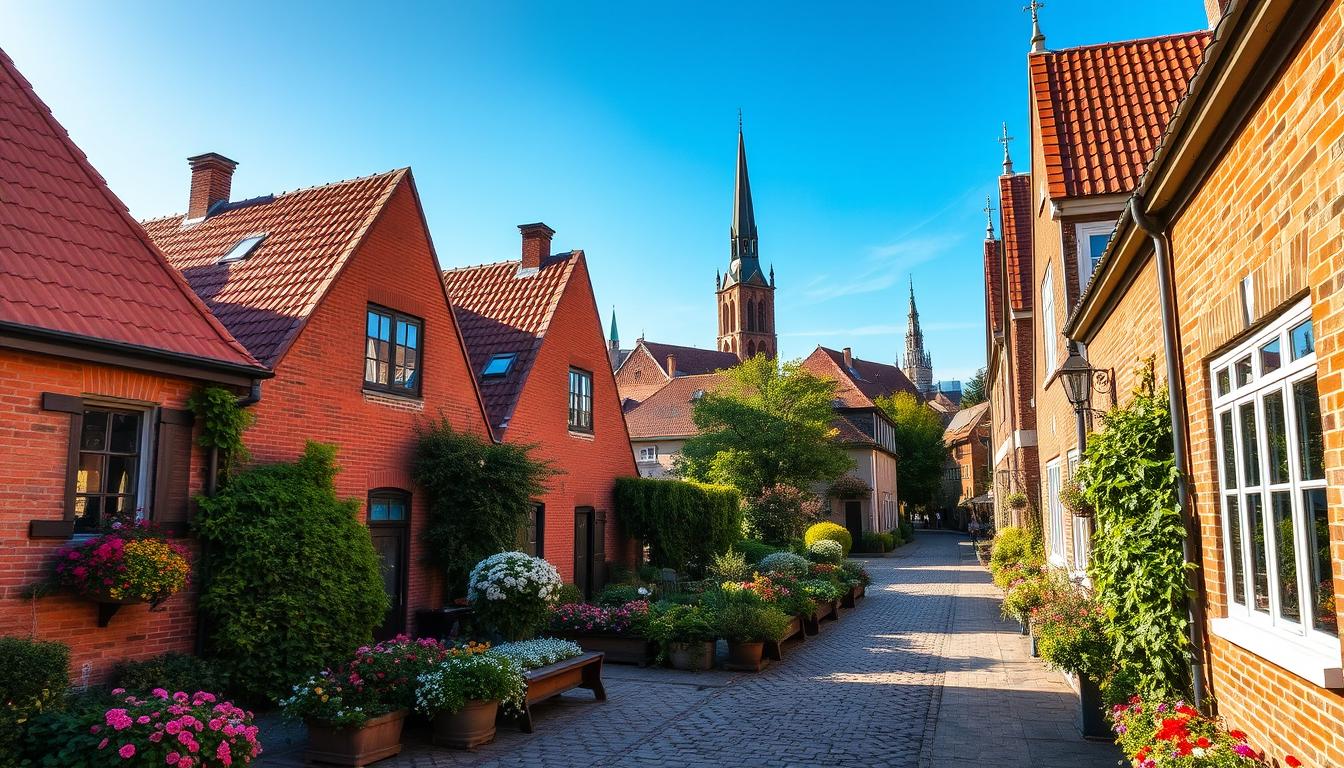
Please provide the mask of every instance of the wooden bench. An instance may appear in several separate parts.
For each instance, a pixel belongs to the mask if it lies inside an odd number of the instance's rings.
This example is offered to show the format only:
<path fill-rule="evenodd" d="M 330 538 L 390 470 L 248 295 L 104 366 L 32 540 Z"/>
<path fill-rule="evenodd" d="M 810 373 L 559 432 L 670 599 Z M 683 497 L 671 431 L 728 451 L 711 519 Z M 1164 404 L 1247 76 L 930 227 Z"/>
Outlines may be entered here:
<path fill-rule="evenodd" d="M 600 652 L 587 652 L 579 656 L 526 672 L 524 676 L 527 690 L 523 710 L 517 717 L 520 729 L 527 733 L 533 732 L 531 706 L 574 689 L 587 689 L 594 693 L 595 700 L 601 702 L 607 699 L 601 676 L 604 654 Z"/>

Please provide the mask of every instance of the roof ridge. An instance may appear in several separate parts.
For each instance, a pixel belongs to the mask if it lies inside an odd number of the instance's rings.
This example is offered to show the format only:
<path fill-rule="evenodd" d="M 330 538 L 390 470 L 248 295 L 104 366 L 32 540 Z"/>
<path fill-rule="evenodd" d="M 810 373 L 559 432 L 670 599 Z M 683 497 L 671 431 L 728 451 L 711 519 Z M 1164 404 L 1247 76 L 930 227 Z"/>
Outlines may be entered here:
<path fill-rule="evenodd" d="M 1029 54 L 1029 56 L 1045 58 L 1052 55 L 1072 53 L 1096 49 L 1130 46 L 1184 37 L 1194 37 L 1210 35 L 1212 31 L 1204 29 L 1197 29 L 1190 31 L 1147 36 L 1145 37 L 1088 44 L 1066 48 L 1048 50 L 1043 52 Z"/>
<path fill-rule="evenodd" d="M 402 166 L 385 171 L 373 173 L 362 176 L 343 179 L 331 182 L 275 192 L 264 193 L 232 202 L 244 202 L 261 199 L 270 196 L 274 198 L 271 203 L 285 197 L 300 193 L 326 189 L 343 185 L 366 181 L 386 176 L 390 177 L 396 174 L 410 172 L 410 166 Z M 187 215 L 183 212 L 151 217 L 139 220 L 146 225 L 159 222 L 183 218 Z"/>

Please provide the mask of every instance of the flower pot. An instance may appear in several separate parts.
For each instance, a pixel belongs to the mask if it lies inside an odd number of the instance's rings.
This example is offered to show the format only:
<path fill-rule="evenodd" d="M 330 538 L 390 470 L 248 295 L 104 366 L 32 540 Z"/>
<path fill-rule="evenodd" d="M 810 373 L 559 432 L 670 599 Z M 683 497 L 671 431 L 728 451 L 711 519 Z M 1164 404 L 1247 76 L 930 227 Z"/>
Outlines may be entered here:
<path fill-rule="evenodd" d="M 442 746 L 467 749 L 493 741 L 496 734 L 496 721 L 499 704 L 498 700 L 486 701 L 469 701 L 463 709 L 455 713 L 441 712 L 433 717 L 433 743 Z"/>
<path fill-rule="evenodd" d="M 1038 643 L 1038 638 L 1034 635 L 1030 635 L 1030 656 L 1033 658 L 1039 658 Z"/>
<path fill-rule="evenodd" d="M 1081 506 L 1071 510 L 1074 517 L 1082 519 L 1089 519 L 1095 517 L 1095 509 L 1090 506 Z"/>
<path fill-rule="evenodd" d="M 333 726 L 308 720 L 308 745 L 305 751 L 306 762 L 345 766 L 364 766 L 385 758 L 399 754 L 402 748 L 401 735 L 408 710 L 398 710 L 366 721 L 362 726 Z"/>
<path fill-rule="evenodd" d="M 674 669 L 682 670 L 703 671 L 713 668 L 715 653 L 715 641 L 705 641 L 703 642 L 670 642 L 668 646 L 668 656 L 670 664 Z"/>
<path fill-rule="evenodd" d="M 728 667 L 735 669 L 758 671 L 763 665 L 764 642 L 737 642 L 729 641 L 728 646 Z"/>
<path fill-rule="evenodd" d="M 1085 674 L 1078 674 L 1079 712 L 1078 724 L 1084 738 L 1111 741 L 1114 735 L 1107 721 L 1106 712 L 1098 682 Z"/>

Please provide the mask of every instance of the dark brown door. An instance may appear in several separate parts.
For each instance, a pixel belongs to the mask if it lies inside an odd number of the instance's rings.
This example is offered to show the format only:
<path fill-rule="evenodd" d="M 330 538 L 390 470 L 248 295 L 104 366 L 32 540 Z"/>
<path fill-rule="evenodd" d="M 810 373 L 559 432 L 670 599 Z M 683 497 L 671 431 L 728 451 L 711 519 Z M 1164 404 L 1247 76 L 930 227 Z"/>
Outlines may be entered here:
<path fill-rule="evenodd" d="M 859 543 L 863 532 L 862 519 L 862 502 L 858 501 L 845 501 L 845 524 L 855 544 Z"/>
<path fill-rule="evenodd" d="M 591 557 L 592 534 L 594 519 L 593 509 L 581 507 L 575 509 L 574 564 L 574 582 L 586 598 L 591 598 L 594 586 L 592 576 Z"/>
<path fill-rule="evenodd" d="M 379 640 L 388 639 L 405 632 L 407 604 L 410 495 L 400 491 L 380 489 L 369 494 L 368 524 L 373 545 L 380 562 L 380 570 L 385 591 L 388 597 L 389 607 L 383 624 L 375 630 L 374 637 Z"/>

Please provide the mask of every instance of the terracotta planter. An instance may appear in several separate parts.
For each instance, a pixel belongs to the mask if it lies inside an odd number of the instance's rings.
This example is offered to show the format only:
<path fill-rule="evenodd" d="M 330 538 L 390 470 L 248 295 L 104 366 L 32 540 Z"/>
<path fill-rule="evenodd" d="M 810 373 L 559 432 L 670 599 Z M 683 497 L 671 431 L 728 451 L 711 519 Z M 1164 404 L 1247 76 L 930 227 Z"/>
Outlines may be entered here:
<path fill-rule="evenodd" d="M 607 663 L 615 663 L 636 664 L 642 666 L 649 664 L 656 656 L 656 647 L 646 638 L 634 635 L 590 634 L 568 633 L 556 633 L 556 636 L 571 640 L 577 643 L 587 652 L 602 652 Z"/>
<path fill-rule="evenodd" d="M 764 642 L 735 642 L 729 641 L 728 646 L 728 667 L 734 669 L 758 671 L 763 665 Z"/>
<path fill-rule="evenodd" d="M 439 712 L 433 719 L 433 744 L 457 748 L 468 749 L 493 741 L 496 734 L 496 719 L 498 714 L 499 702 L 495 701 L 469 701 L 461 711 L 453 713 Z"/>
<path fill-rule="evenodd" d="M 711 640 L 701 642 L 669 642 L 667 653 L 668 661 L 671 667 L 679 670 L 704 671 L 712 669 L 714 664 L 716 643 Z"/>
<path fill-rule="evenodd" d="M 360 727 L 337 727 L 308 720 L 308 746 L 305 752 L 306 762 L 344 766 L 364 766 L 385 758 L 399 754 L 402 748 L 401 737 L 407 711 L 399 710 L 367 721 Z"/>

